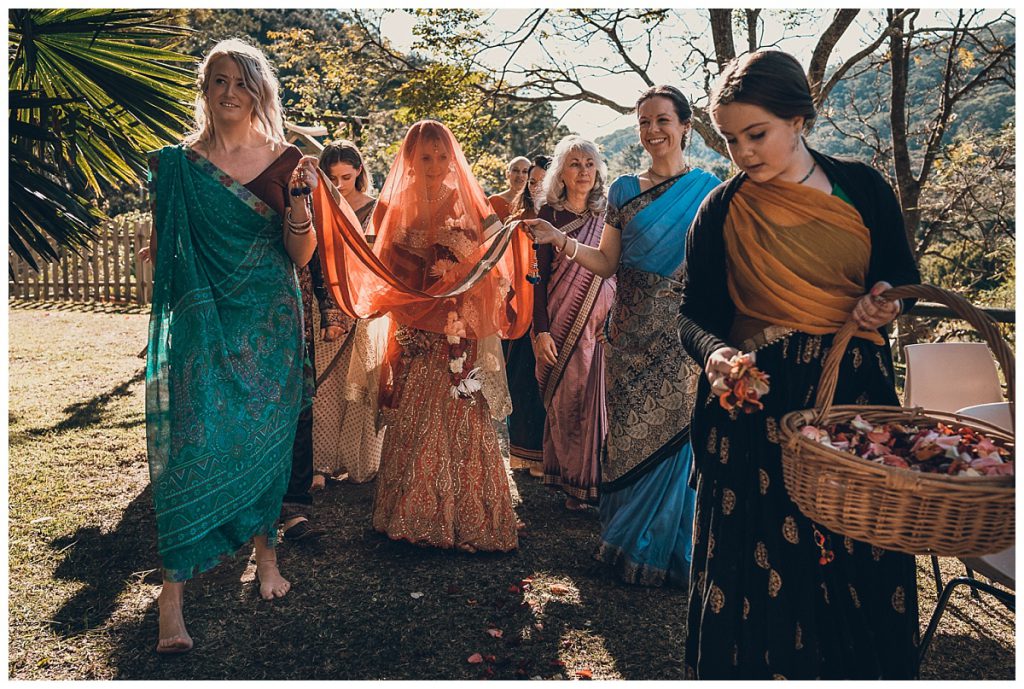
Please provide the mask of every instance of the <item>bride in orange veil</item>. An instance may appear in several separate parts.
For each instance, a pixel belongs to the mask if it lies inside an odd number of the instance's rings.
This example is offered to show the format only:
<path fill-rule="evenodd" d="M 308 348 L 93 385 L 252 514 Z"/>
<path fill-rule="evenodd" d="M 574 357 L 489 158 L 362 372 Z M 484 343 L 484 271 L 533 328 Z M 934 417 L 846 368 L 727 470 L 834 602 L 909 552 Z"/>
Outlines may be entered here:
<path fill-rule="evenodd" d="M 530 325 L 533 291 L 526 277 L 530 260 L 529 235 L 499 223 L 453 134 L 440 122 L 425 120 L 411 126 L 384 185 L 372 219 L 373 247 L 368 246 L 352 209 L 321 180 L 313 191 L 314 216 L 325 280 L 341 308 L 355 318 L 388 314 L 392 321 L 388 348 L 381 374 L 378 399 L 386 431 L 373 513 L 373 527 L 394 539 L 446 548 L 507 551 L 517 547 L 516 516 L 492 418 L 503 419 L 511 410 L 498 337 L 519 338 Z"/>

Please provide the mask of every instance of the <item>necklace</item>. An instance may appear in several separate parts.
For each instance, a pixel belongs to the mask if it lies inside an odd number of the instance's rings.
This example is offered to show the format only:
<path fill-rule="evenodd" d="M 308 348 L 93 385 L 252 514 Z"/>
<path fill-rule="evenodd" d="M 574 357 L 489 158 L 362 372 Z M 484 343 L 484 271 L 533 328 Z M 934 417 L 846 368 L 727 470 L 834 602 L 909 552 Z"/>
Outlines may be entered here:
<path fill-rule="evenodd" d="M 689 165 L 684 165 L 682 169 L 677 173 L 672 175 L 666 176 L 661 175 L 655 172 L 651 166 L 647 170 L 648 176 L 654 184 L 658 184 L 669 179 L 683 175 L 690 170 Z"/>
<path fill-rule="evenodd" d="M 448 187 L 443 185 L 438 196 L 433 198 L 429 195 L 429 191 L 424 193 L 425 198 L 428 203 L 436 203 L 446 198 L 448 194 L 452 189 Z"/>
<path fill-rule="evenodd" d="M 583 215 L 586 211 L 586 206 L 582 209 L 578 210 L 570 206 L 567 200 L 563 202 L 563 208 L 568 211 L 577 215 Z"/>
<path fill-rule="evenodd" d="M 797 184 L 802 184 L 808 180 L 816 169 L 817 165 L 816 160 L 813 161 L 810 169 L 807 173 Z"/>

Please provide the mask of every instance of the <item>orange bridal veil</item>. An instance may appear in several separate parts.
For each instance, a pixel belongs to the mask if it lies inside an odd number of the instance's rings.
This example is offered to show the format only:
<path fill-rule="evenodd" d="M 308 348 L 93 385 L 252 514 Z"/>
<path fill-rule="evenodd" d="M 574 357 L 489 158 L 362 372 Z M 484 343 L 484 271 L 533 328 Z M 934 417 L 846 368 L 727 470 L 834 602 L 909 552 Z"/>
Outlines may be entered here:
<path fill-rule="evenodd" d="M 367 244 L 353 211 L 323 175 L 312 197 L 319 249 L 325 280 L 339 306 L 351 316 L 363 318 L 387 314 L 398 324 L 437 333 L 445 333 L 454 311 L 466 337 L 481 341 L 495 334 L 511 340 L 525 334 L 532 316 L 533 288 L 526 278 L 531 254 L 528 234 L 515 231 L 515 222 L 502 227 L 452 133 L 439 121 L 419 121 L 409 129 L 380 193 L 369 233 L 377 236 L 372 248 Z"/>

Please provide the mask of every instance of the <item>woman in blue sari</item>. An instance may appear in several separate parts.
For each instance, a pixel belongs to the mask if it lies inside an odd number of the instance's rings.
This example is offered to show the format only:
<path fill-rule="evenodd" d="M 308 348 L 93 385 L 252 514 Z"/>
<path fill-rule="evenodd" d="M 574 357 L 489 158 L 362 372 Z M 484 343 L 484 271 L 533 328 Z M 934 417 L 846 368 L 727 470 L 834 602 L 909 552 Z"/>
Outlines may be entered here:
<path fill-rule="evenodd" d="M 652 586 L 686 583 L 690 567 L 695 496 L 688 483 L 691 460 L 689 426 L 699 369 L 680 346 L 674 327 L 687 228 L 704 198 L 720 181 L 712 174 L 686 166 L 684 149 L 690 126 L 690 108 L 684 96 L 673 86 L 657 86 L 642 94 L 636 106 L 641 144 L 652 157 L 652 165 L 642 174 L 622 176 L 611 185 L 605 231 L 598 249 L 579 246 L 574 260 L 600 276 L 617 275 L 618 289 L 607 324 L 606 376 L 609 428 L 602 458 L 599 508 L 603 534 L 594 557 L 614 568 L 623 582 Z M 535 223 L 536 241 L 564 247 L 565 238 Z"/>
<path fill-rule="evenodd" d="M 155 267 L 146 377 L 146 411 L 148 452 L 164 581 L 159 600 L 159 653 L 182 653 L 193 647 L 182 614 L 184 582 L 253 540 L 261 597 L 271 599 L 285 595 L 291 586 L 278 570 L 273 541 L 292 462 L 292 445 L 303 396 L 303 352 L 302 311 L 295 268 L 308 262 L 316 245 L 301 188 L 313 179 L 315 164 L 285 142 L 276 79 L 264 55 L 251 45 L 233 39 L 216 44 L 200 66 L 195 131 L 181 145 L 164 147 L 150 157 L 150 186 L 154 225 L 149 252 Z"/>

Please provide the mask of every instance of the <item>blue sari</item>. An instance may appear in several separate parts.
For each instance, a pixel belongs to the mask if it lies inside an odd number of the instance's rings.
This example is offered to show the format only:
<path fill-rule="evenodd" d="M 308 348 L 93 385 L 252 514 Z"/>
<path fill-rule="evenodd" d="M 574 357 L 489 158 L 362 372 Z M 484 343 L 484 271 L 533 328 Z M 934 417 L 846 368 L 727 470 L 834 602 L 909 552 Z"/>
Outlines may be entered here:
<path fill-rule="evenodd" d="M 608 322 L 606 377 L 609 429 L 601 465 L 600 516 L 603 536 L 594 557 L 615 567 L 623 581 L 640 585 L 686 584 L 690 568 L 695 495 L 688 483 L 692 454 L 689 441 L 689 421 L 694 406 L 699 368 L 683 350 L 674 328 L 681 286 L 678 273 L 684 260 L 686 232 L 704 197 L 720 182 L 714 175 L 698 169 L 641 192 L 637 176 L 622 176 L 609 189 L 608 224 L 620 231 L 622 249 L 617 277 L 618 289 Z"/>

